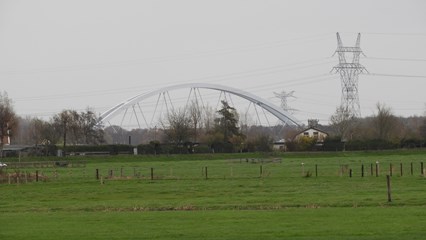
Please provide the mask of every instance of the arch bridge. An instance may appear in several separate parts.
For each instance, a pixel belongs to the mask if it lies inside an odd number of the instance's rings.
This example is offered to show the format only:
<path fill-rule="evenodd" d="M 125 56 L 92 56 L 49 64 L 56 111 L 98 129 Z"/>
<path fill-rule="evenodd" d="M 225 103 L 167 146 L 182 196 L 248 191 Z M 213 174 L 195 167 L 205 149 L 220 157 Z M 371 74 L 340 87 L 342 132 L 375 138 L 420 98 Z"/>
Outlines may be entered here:
<path fill-rule="evenodd" d="M 173 108 L 173 103 L 168 92 L 180 89 L 190 89 L 194 95 L 199 97 L 201 102 L 203 102 L 199 89 L 205 89 L 218 91 L 222 94 L 234 95 L 249 101 L 253 106 L 258 106 L 270 113 L 284 123 L 290 125 L 300 126 L 300 122 L 288 112 L 268 101 L 267 100 L 245 91 L 230 87 L 216 84 L 198 83 L 190 83 L 186 84 L 180 84 L 166 87 L 146 93 L 140 94 L 120 103 L 103 113 L 101 115 L 98 120 L 99 125 L 109 123 L 109 121 L 118 115 L 124 113 L 122 123 L 126 114 L 133 114 L 140 128 L 142 118 L 147 126 L 152 126 L 152 119 L 149 125 L 140 105 L 143 101 L 158 95 L 157 102 L 154 112 L 157 111 L 159 101 L 163 96 L 167 109 Z M 188 96 L 187 105 L 190 98 Z M 166 104 L 168 100 L 170 104 Z"/>

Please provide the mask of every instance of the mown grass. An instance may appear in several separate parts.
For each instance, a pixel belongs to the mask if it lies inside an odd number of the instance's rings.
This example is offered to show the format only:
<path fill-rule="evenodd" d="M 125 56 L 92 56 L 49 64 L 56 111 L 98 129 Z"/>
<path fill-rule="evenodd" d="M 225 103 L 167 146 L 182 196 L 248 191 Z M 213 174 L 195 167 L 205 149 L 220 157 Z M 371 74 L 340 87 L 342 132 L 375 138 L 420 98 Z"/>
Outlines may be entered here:
<path fill-rule="evenodd" d="M 426 178 L 420 175 L 420 163 L 426 160 L 425 151 L 393 151 L 389 152 L 355 153 L 328 153 L 271 155 L 218 155 L 217 160 L 213 155 L 145 156 L 85 157 L 87 163 L 85 168 L 46 168 L 37 170 L 48 177 L 47 181 L 0 185 L 0 239 L 105 239 L 284 239 L 423 239 L 426 232 Z M 391 163 L 393 165 L 392 188 L 392 202 L 388 202 L 385 175 L 389 173 Z M 370 165 L 379 161 L 379 176 L 371 175 Z M 278 157 L 282 158 L 281 162 L 260 164 L 261 160 L 270 160 Z M 37 169 L 8 169 L 9 174 L 16 171 L 33 171 Z M 94 177 L 97 168 L 103 181 Z M 403 163 L 403 176 L 400 176 L 400 163 Z M 361 178 L 361 164 L 366 170 Z M 413 176 L 410 171 L 412 162 L 414 167 Z M 151 167 L 155 178 L 151 180 Z M 114 177 L 108 177 L 112 169 Z M 308 171 L 313 174 L 306 178 Z M 82 159 L 75 157 L 69 161 Z M 317 166 L 318 176 L 314 173 Z M 349 177 L 350 168 L 353 175 Z"/>

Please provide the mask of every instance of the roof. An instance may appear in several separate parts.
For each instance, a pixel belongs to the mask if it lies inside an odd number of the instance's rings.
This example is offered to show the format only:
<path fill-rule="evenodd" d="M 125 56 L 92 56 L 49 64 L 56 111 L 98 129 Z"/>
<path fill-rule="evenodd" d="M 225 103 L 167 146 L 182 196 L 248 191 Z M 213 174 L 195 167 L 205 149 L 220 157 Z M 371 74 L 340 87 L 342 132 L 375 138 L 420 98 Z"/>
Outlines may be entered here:
<path fill-rule="evenodd" d="M 322 133 L 326 134 L 328 137 L 328 133 L 323 130 L 320 129 L 316 127 L 309 127 L 297 133 L 295 136 L 296 137 L 302 133 L 312 129 L 313 130 L 315 130 Z"/>
<path fill-rule="evenodd" d="M 34 146 L 30 145 L 4 145 L 3 147 L 3 151 L 20 151 L 25 150 L 29 148 L 31 148 Z"/>

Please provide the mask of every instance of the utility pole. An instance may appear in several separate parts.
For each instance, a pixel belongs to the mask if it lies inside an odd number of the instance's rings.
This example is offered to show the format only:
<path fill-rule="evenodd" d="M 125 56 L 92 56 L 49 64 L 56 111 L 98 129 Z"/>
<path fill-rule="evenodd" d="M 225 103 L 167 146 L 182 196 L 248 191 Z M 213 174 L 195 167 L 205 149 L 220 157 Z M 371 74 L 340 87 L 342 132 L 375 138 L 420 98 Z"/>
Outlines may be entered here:
<path fill-rule="evenodd" d="M 339 73 L 341 78 L 342 93 L 341 98 L 341 106 L 348 111 L 351 117 L 357 118 L 361 117 L 360 107 L 358 93 L 358 77 L 360 73 L 368 72 L 364 66 L 359 63 L 360 53 L 364 55 L 360 47 L 360 38 L 361 36 L 359 32 L 356 42 L 355 47 L 344 47 L 342 41 L 339 34 L 340 33 L 336 33 L 337 37 L 337 48 L 333 56 L 337 53 L 339 58 L 339 64 L 332 69 L 335 73 Z M 352 61 L 348 61 L 347 54 L 352 55 Z"/>

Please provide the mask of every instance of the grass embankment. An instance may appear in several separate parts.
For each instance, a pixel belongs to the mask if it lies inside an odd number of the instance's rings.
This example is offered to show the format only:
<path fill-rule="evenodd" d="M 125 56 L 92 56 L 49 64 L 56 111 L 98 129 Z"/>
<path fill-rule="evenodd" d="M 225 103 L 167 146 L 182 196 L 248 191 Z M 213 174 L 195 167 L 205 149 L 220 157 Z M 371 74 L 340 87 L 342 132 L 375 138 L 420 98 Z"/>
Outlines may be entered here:
<path fill-rule="evenodd" d="M 0 239 L 105 239 L 273 239 L 423 239 L 426 233 L 426 178 L 420 175 L 420 163 L 426 160 L 426 152 L 392 151 L 393 152 L 349 153 L 299 153 L 282 155 L 282 162 L 264 163 L 279 156 L 257 155 L 211 155 L 145 156 L 85 157 L 88 162 L 85 168 L 51 168 L 37 169 L 48 177 L 46 182 L 33 182 L 25 184 L 0 184 Z M 385 175 L 389 174 L 392 163 L 392 203 L 387 202 L 386 180 Z M 96 168 L 100 172 L 103 182 L 95 178 Z M 375 169 L 376 162 L 380 165 L 377 178 Z M 399 176 L 401 163 L 403 167 L 403 176 Z M 361 177 L 361 166 L 364 165 L 364 177 Z M 23 170 L 35 172 L 36 168 Z M 411 176 L 411 162 L 414 168 Z M 114 177 L 109 178 L 112 169 Z M 311 177 L 305 177 L 309 170 Z M 352 168 L 352 178 L 348 174 Z M 371 163 L 374 169 L 371 176 Z"/>

